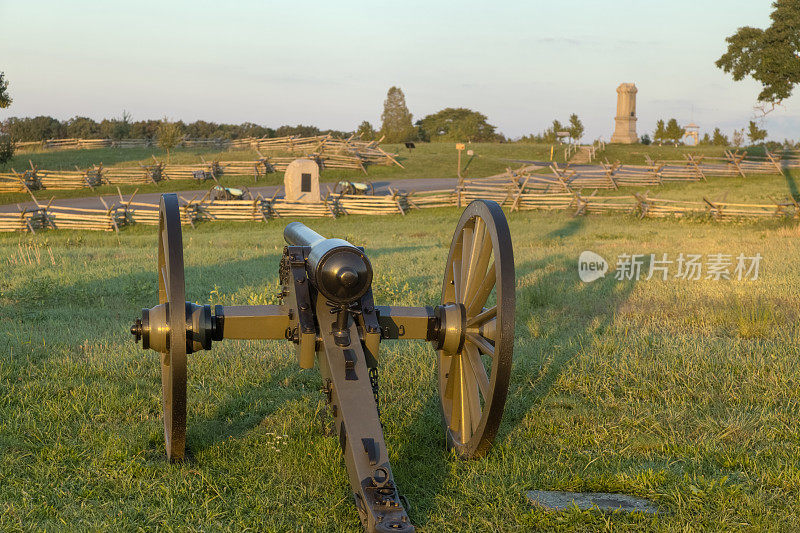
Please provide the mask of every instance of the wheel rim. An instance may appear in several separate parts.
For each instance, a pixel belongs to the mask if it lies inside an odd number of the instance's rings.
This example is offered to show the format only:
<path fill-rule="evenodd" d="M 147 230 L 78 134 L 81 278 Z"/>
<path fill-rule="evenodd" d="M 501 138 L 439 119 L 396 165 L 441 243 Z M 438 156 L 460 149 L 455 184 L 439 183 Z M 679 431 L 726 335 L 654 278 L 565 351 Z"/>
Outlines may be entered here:
<path fill-rule="evenodd" d="M 478 457 L 486 453 L 492 444 L 501 420 L 507 393 L 513 353 L 515 295 L 515 276 L 512 245 L 507 221 L 499 205 L 494 201 L 476 200 L 467 207 L 458 223 L 451 245 L 446 265 L 442 294 L 442 304 L 462 304 L 464 309 L 466 330 L 463 344 L 454 354 L 438 350 L 438 377 L 440 401 L 448 445 L 463 457 Z"/>
<path fill-rule="evenodd" d="M 169 322 L 169 334 L 168 353 L 161 354 L 162 401 L 163 410 L 166 452 L 169 460 L 174 461 L 182 460 L 184 456 L 186 428 L 186 332 L 184 266 L 179 204 L 176 194 L 163 194 L 160 203 L 158 258 L 159 304 L 167 304 L 167 314 Z"/>

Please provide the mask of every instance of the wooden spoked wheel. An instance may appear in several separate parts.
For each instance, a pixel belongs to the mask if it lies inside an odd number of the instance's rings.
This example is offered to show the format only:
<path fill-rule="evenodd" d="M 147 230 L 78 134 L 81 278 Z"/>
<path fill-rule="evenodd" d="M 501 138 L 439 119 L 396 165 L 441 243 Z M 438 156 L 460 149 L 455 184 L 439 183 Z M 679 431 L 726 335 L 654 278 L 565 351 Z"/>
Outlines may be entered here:
<path fill-rule="evenodd" d="M 186 358 L 186 312 L 183 252 L 179 203 L 176 194 L 163 194 L 160 203 L 158 258 L 159 304 L 167 304 L 168 334 L 167 353 L 161 353 L 162 400 L 164 419 L 165 441 L 167 457 L 171 461 L 180 461 L 184 458 L 186 427 L 186 381 L 187 377 Z"/>
<path fill-rule="evenodd" d="M 438 374 L 439 392 L 448 445 L 462 457 L 471 458 L 483 456 L 491 446 L 500 424 L 507 394 L 513 353 L 515 298 L 515 274 L 512 245 L 507 221 L 499 205 L 494 201 L 476 200 L 469 204 L 460 219 L 451 244 L 446 266 L 442 295 L 442 306 L 456 311 L 450 314 L 459 318 L 460 339 L 438 351 Z"/>

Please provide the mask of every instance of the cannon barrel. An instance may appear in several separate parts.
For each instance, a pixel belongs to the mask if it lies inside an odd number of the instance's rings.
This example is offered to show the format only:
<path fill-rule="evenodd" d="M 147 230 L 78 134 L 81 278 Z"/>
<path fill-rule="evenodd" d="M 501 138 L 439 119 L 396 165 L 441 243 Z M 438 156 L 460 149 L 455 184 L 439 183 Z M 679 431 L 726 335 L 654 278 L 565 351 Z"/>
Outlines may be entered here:
<path fill-rule="evenodd" d="M 284 236 L 286 242 L 292 245 L 309 247 L 310 249 L 306 258 L 306 268 L 310 281 L 318 291 L 331 301 L 342 304 L 353 302 L 361 298 L 371 286 L 372 276 L 372 268 L 368 259 L 361 249 L 342 239 L 326 239 L 300 222 L 292 222 L 285 227 Z"/>

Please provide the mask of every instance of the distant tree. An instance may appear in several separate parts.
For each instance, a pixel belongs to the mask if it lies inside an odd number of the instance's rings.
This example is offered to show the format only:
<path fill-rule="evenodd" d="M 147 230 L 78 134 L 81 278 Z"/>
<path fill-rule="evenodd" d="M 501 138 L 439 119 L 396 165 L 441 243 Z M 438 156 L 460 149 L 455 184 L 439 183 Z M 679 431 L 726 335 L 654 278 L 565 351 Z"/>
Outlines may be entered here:
<path fill-rule="evenodd" d="M 751 142 L 751 144 L 756 144 L 760 141 L 764 140 L 767 135 L 766 129 L 760 129 L 755 121 L 749 121 L 747 135 Z"/>
<path fill-rule="evenodd" d="M 0 134 L 0 167 L 4 167 L 13 157 L 15 149 L 15 144 L 12 138 L 8 135 Z"/>
<path fill-rule="evenodd" d="M 140 138 L 152 139 L 156 138 L 158 129 L 162 121 L 149 119 L 150 120 L 137 121 L 132 124 L 130 134 L 131 138 L 135 138 L 142 139 Z"/>
<path fill-rule="evenodd" d="M 275 129 L 275 136 L 280 137 L 295 135 L 306 137 L 319 135 L 321 132 L 318 127 L 301 125 L 293 126 L 285 125 Z"/>
<path fill-rule="evenodd" d="M 65 128 L 60 121 L 52 117 L 46 116 L 38 116 L 33 118 L 23 117 L 25 118 L 11 117 L 4 122 L 4 130 L 16 141 L 38 141 L 53 138 L 64 138 Z"/>
<path fill-rule="evenodd" d="M 8 92 L 8 82 L 5 78 L 4 72 L 0 72 L 0 108 L 4 109 L 9 107 L 13 101 Z"/>
<path fill-rule="evenodd" d="M 170 122 L 168 118 L 164 117 L 159 126 L 157 132 L 157 138 L 159 147 L 163 149 L 167 152 L 167 160 L 170 161 L 170 151 L 176 147 L 180 142 L 183 136 L 183 132 L 180 124 L 176 122 Z"/>
<path fill-rule="evenodd" d="M 383 112 L 381 116 L 382 121 L 381 132 L 386 143 L 395 143 L 415 140 L 417 131 L 412 124 L 412 115 L 407 107 L 404 95 L 402 91 L 399 87 L 393 86 L 388 90 Z"/>
<path fill-rule="evenodd" d="M 108 120 L 107 118 L 103 120 L 100 125 L 101 132 L 104 137 L 116 140 L 129 138 L 131 127 L 131 115 L 127 112 L 123 110 L 122 117 Z"/>
<path fill-rule="evenodd" d="M 668 137 L 667 136 L 667 131 L 665 125 L 665 120 L 661 119 L 657 121 L 656 128 L 654 132 L 654 137 L 653 135 L 654 140 L 660 144 L 665 141 Z"/>
<path fill-rule="evenodd" d="M 732 142 L 733 146 L 738 148 L 742 146 L 744 142 L 744 129 L 739 130 L 734 130 L 732 138 Z"/>
<path fill-rule="evenodd" d="M 747 26 L 739 28 L 735 34 L 726 38 L 728 45 L 727 51 L 715 62 L 716 66 L 732 76 L 735 81 L 739 81 L 748 76 L 761 83 L 762 89 L 758 96 L 758 101 L 773 107 L 790 96 L 795 85 L 800 84 L 800 61 L 798 57 L 798 49 L 800 45 L 800 0 L 777 0 L 772 3 L 773 10 L 770 16 L 772 23 L 766 30 Z"/>
<path fill-rule="evenodd" d="M 579 118 L 577 114 L 571 114 L 569 118 L 569 126 L 567 129 L 570 135 L 570 138 L 574 141 L 578 141 L 582 138 L 584 131 L 584 126 Z"/>
<path fill-rule="evenodd" d="M 670 140 L 676 145 L 680 142 L 683 137 L 685 133 L 685 129 L 680 126 L 675 118 L 671 118 L 667 123 L 666 130 L 666 139 Z"/>
<path fill-rule="evenodd" d="M 698 144 L 707 145 L 711 145 L 712 143 L 711 138 L 708 132 L 705 132 L 703 136 L 698 142 Z"/>
<path fill-rule="evenodd" d="M 727 136 L 724 135 L 718 127 L 714 129 L 711 144 L 718 146 L 729 146 L 730 142 Z"/>
<path fill-rule="evenodd" d="M 438 112 L 427 116 L 417 122 L 421 132 L 419 137 L 432 141 L 453 141 L 486 142 L 498 140 L 498 136 L 495 132 L 495 127 L 487 122 L 487 117 L 479 112 L 464 108 L 446 108 Z"/>
<path fill-rule="evenodd" d="M 365 120 L 360 124 L 355 133 L 363 140 L 368 141 L 374 140 L 376 136 L 376 132 L 370 122 Z"/>
<path fill-rule="evenodd" d="M 640 139 L 641 144 L 646 145 L 650 145 L 652 141 L 649 135 L 650 134 L 645 133 Z"/>
<path fill-rule="evenodd" d="M 65 133 L 67 137 L 74 138 L 96 138 L 100 136 L 100 131 L 99 124 L 92 119 L 87 117 L 76 116 L 66 121 L 65 125 Z"/>

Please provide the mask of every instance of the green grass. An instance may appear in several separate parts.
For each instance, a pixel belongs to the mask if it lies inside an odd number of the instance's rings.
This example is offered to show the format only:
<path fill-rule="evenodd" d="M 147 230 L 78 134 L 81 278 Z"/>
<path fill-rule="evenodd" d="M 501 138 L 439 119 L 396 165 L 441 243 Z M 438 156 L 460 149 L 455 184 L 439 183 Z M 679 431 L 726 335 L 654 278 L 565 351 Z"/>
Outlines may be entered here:
<path fill-rule="evenodd" d="M 516 353 L 505 417 L 494 448 L 485 459 L 464 463 L 445 451 L 434 379 L 435 359 L 432 349 L 423 343 L 383 343 L 381 365 L 382 409 L 390 455 L 399 487 L 411 503 L 410 518 L 425 531 L 591 530 L 658 531 L 693 530 L 791 531 L 800 529 L 800 368 L 797 294 L 798 226 L 770 222 L 743 226 L 614 216 L 571 218 L 561 214 L 511 213 L 517 273 Z M 156 231 L 134 227 L 118 236 L 71 232 L 0 236 L 0 259 L 5 267 L 0 293 L 0 530 L 176 530 L 359 531 L 338 441 L 331 435 L 318 372 L 298 370 L 292 349 L 284 342 L 225 341 L 189 358 L 188 462 L 173 466 L 164 461 L 158 356 L 134 345 L 127 330 L 133 318 L 156 301 Z M 402 218 L 316 220 L 307 222 L 323 234 L 348 238 L 365 247 L 375 267 L 375 296 L 379 304 L 430 305 L 437 301 L 448 243 L 460 212 L 445 209 L 413 212 Z M 274 301 L 283 223 L 208 224 L 184 230 L 187 298 L 200 303 L 266 303 Z M 764 258 L 759 281 L 617 281 L 610 276 L 586 285 L 577 280 L 577 256 L 588 248 L 612 261 L 620 253 L 761 253 Z M 553 513 L 528 506 L 523 493 L 532 489 L 624 492 L 653 499 L 665 512 L 656 517 L 573 511 Z"/>
<path fill-rule="evenodd" d="M 394 179 L 421 178 L 455 178 L 457 174 L 457 153 L 454 143 L 417 143 L 417 148 L 410 152 L 402 145 L 381 145 L 389 153 L 399 153 L 398 159 L 404 167 L 368 165 L 366 175 L 359 170 L 328 169 L 323 172 L 320 179 L 324 182 L 334 183 L 340 180 L 371 181 L 377 182 Z M 101 162 L 107 167 L 118 166 L 138 166 L 138 163 L 152 164 L 152 154 L 160 160 L 166 160 L 166 155 L 161 149 L 145 149 L 99 148 L 101 149 L 24 153 L 17 154 L 7 167 L 19 171 L 29 168 L 30 162 L 42 169 L 66 169 L 85 168 Z M 508 167 L 517 168 L 523 164 L 512 160 L 550 160 L 550 145 L 481 143 L 468 145 L 474 152 L 474 158 L 463 154 L 462 164 L 467 176 L 480 177 L 502 172 Z M 218 151 L 204 149 L 179 149 L 172 152 L 169 160 L 175 164 L 201 163 L 201 157 L 207 161 L 220 160 L 254 160 L 258 158 L 256 151 L 244 150 Z M 214 183 L 191 180 L 173 180 L 154 184 L 137 186 L 129 185 L 119 187 L 125 195 L 139 188 L 139 192 L 165 192 L 185 190 L 208 190 Z M 262 176 L 256 183 L 252 175 L 224 175 L 221 181 L 225 186 L 283 185 L 283 172 Z M 92 196 L 98 194 L 117 194 L 117 186 L 102 186 L 93 191 L 86 189 L 59 191 L 39 191 L 36 196 L 63 198 Z M 30 200 L 28 194 L 0 194 L 0 203 L 11 203 Z M 554 158 L 563 163 L 563 150 L 556 149 Z M 271 153 L 275 156 L 292 155 L 281 153 Z"/>
<path fill-rule="evenodd" d="M 621 187 L 617 190 L 609 189 L 598 190 L 596 194 L 600 196 L 611 196 L 630 195 L 647 192 L 650 197 L 701 202 L 704 197 L 712 201 L 740 203 L 768 204 L 785 201 L 789 196 L 800 201 L 800 170 L 785 170 L 783 174 L 754 174 L 744 178 L 737 176 L 709 176 L 705 181 L 689 182 L 673 182 L 651 187 Z M 583 189 L 583 195 L 593 194 L 594 189 Z"/>

